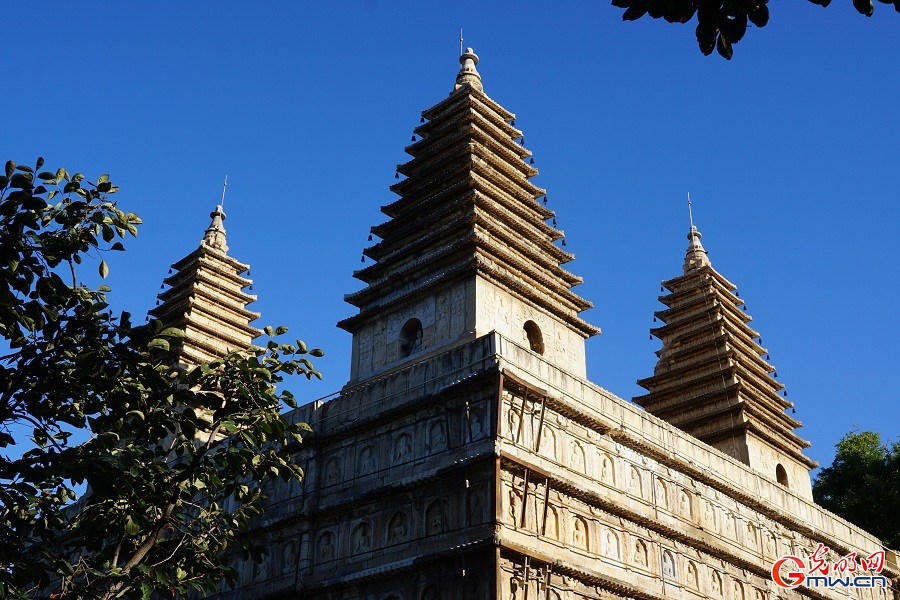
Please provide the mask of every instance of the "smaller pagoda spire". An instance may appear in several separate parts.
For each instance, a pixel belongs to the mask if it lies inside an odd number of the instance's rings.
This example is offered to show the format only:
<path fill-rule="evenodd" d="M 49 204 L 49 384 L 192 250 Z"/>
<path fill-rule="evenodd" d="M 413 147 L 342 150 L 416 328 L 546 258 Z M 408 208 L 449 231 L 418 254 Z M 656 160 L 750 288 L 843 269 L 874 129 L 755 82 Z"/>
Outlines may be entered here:
<path fill-rule="evenodd" d="M 802 424 L 784 412 L 794 405 L 778 394 L 785 387 L 771 375 L 776 369 L 761 357 L 769 352 L 755 341 L 760 335 L 748 325 L 751 318 L 741 307 L 743 300 L 735 293 L 737 288 L 713 268 L 691 218 L 688 247 L 683 275 L 661 283 L 670 292 L 658 299 L 668 308 L 654 313 L 655 319 L 665 324 L 650 331 L 663 342 L 653 376 L 637 381 L 649 393 L 633 398 L 634 402 L 653 414 L 808 498 L 812 496 L 808 471 L 818 465 L 802 453 L 810 444 L 795 433 Z M 785 480 L 776 466 L 790 473 Z"/>
<path fill-rule="evenodd" d="M 228 252 L 228 247 L 226 241 L 226 233 L 223 222 L 226 217 L 222 206 L 220 203 L 210 215 L 212 220 L 210 225 L 206 230 L 202 242 L 203 244 L 224 252 Z"/>
<path fill-rule="evenodd" d="M 455 90 L 461 88 L 464 84 L 469 84 L 480 91 L 484 90 L 483 89 L 481 77 L 476 68 L 479 59 L 471 47 L 466 49 L 459 59 L 461 67 L 456 79 Z"/>
<path fill-rule="evenodd" d="M 181 329 L 185 336 L 172 346 L 172 362 L 186 368 L 209 362 L 225 356 L 229 351 L 248 348 L 262 332 L 250 324 L 259 317 L 259 313 L 249 310 L 247 306 L 256 300 L 256 296 L 244 292 L 253 282 L 243 275 L 249 271 L 249 265 L 241 263 L 227 254 L 226 234 L 223 222 L 226 216 L 220 203 L 210 215 L 212 220 L 199 245 L 194 251 L 172 265 L 171 274 L 164 281 L 164 290 L 158 296 L 159 304 L 148 313 L 162 322 L 163 326 Z"/>

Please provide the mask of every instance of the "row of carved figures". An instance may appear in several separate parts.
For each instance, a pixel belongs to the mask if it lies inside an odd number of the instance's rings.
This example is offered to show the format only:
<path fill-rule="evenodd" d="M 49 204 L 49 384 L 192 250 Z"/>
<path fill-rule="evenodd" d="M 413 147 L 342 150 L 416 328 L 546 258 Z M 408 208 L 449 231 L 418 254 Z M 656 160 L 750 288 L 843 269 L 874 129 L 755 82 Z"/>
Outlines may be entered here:
<path fill-rule="evenodd" d="M 507 412 L 505 437 L 513 442 L 517 437 L 521 440 L 517 445 L 554 461 L 566 468 L 610 488 L 623 492 L 681 520 L 722 536 L 769 559 L 774 559 L 783 554 L 784 547 L 800 544 L 814 547 L 815 543 L 803 538 L 795 542 L 779 534 L 779 529 L 756 511 L 735 502 L 731 508 L 715 500 L 719 495 L 706 485 L 686 477 L 681 483 L 654 473 L 653 466 L 660 472 L 668 470 L 649 460 L 628 449 L 621 448 L 598 433 L 596 441 L 581 439 L 561 430 L 557 433 L 548 423 L 551 419 L 546 414 L 540 428 L 540 437 L 537 450 L 522 443 L 520 412 L 514 401 L 505 407 Z M 558 453 L 558 447 L 563 447 L 568 452 Z M 537 421 L 540 410 L 530 420 Z M 557 458 L 561 453 L 566 459 L 561 461 Z"/>
<path fill-rule="evenodd" d="M 360 477 L 448 449 L 448 435 L 446 418 L 436 418 L 427 422 L 423 432 L 419 432 L 419 427 L 409 427 L 386 435 L 391 439 L 370 438 L 357 446 L 351 446 L 344 450 L 333 453 L 325 461 L 323 472 L 323 486 L 327 487 L 355 477 Z M 475 441 L 484 438 L 486 434 L 484 412 L 482 408 L 472 408 L 468 414 L 468 433 L 469 441 Z M 346 459 L 351 461 L 352 468 L 348 473 L 344 468 Z M 355 462 L 352 455 L 355 449 Z"/>
<path fill-rule="evenodd" d="M 448 498 L 434 498 L 426 503 L 419 519 L 415 510 L 407 509 L 388 511 L 354 522 L 349 528 L 328 528 L 318 534 L 316 545 L 316 558 L 318 563 L 328 562 L 337 558 L 353 556 L 422 538 L 447 532 L 457 528 L 481 524 L 487 521 L 487 499 L 484 484 L 476 484 L 465 494 L 465 511 L 456 510 Z M 346 533 L 346 538 L 342 537 L 341 532 Z"/>

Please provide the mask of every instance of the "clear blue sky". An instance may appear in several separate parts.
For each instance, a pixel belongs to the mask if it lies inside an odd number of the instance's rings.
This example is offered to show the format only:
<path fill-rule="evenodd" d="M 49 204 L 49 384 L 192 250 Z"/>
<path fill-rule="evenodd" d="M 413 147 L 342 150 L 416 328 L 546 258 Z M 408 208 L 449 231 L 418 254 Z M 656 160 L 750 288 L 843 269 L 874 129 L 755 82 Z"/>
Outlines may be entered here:
<path fill-rule="evenodd" d="M 457 69 L 459 27 L 477 52 L 486 93 L 516 114 L 541 173 L 534 181 L 547 190 L 576 261 L 567 266 L 586 280 L 576 291 L 597 305 L 583 316 L 605 332 L 588 343 L 589 378 L 626 399 L 641 392 L 634 380 L 651 375 L 659 342 L 648 338 L 661 280 L 679 275 L 687 241 L 686 191 L 693 195 L 696 222 L 715 268 L 738 285 L 796 409 L 813 458 L 829 465 L 835 442 L 854 425 L 897 438 L 900 409 L 897 384 L 898 296 L 900 149 L 900 14 L 879 3 L 871 20 L 856 14 L 848 0 L 837 0 L 827 10 L 799 0 L 775 0 L 767 28 L 749 30 L 731 62 L 699 54 L 691 25 L 677 26 L 658 21 L 621 22 L 621 11 L 601 2 L 442 3 L 363 1 L 325 3 L 200 1 L 178 3 L 36 2 L 7 13 L 0 155 L 25 163 L 43 154 L 49 166 L 84 171 L 90 178 L 106 172 L 121 188 L 120 205 L 141 215 L 146 223 L 126 253 L 109 256 L 114 305 L 140 314 L 152 306 L 169 264 L 196 247 L 228 174 L 227 225 L 232 255 L 251 264 L 262 324 L 285 324 L 298 336 L 328 352 L 319 362 L 325 382 L 291 386 L 307 401 L 339 389 L 348 378 L 350 336 L 333 325 L 356 310 L 341 299 L 362 285 L 353 278 L 370 226 L 386 220 L 378 208 L 395 198 L 388 188 L 421 112 L 450 93 Z"/>

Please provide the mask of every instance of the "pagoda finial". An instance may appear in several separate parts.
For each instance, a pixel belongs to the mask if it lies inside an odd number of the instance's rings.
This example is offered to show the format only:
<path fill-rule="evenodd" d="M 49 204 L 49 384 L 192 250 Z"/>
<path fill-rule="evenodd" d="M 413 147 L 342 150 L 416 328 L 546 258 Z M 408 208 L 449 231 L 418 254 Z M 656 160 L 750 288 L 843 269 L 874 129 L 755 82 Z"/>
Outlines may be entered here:
<path fill-rule="evenodd" d="M 480 75 L 475 67 L 479 61 L 478 57 L 474 52 L 472 48 L 466 48 L 464 53 L 461 55 L 460 60 L 461 67 L 456 79 L 456 83 L 454 89 L 458 89 L 467 83 L 479 90 L 483 89 Z"/>
<path fill-rule="evenodd" d="M 209 214 L 212 219 L 210 226 L 206 229 L 202 244 L 214 248 L 223 252 L 228 252 L 228 247 L 226 241 L 226 233 L 223 222 L 226 217 L 221 204 L 216 206 L 215 210 Z"/>
<path fill-rule="evenodd" d="M 700 267 L 711 265 L 707 254 L 700 241 L 702 235 L 693 223 L 690 194 L 688 192 L 688 207 L 689 213 L 690 229 L 687 237 L 690 241 L 685 259 L 684 268 L 685 274 Z"/>

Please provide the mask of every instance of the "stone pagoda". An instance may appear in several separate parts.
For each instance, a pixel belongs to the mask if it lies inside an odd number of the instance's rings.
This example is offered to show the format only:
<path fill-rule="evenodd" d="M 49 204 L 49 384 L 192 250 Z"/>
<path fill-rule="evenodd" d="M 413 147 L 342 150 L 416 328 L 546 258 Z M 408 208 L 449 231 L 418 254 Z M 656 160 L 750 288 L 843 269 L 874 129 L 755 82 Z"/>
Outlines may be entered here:
<path fill-rule="evenodd" d="M 649 412 L 737 459 L 810 500 L 812 496 L 809 471 L 818 465 L 801 452 L 810 445 L 793 432 L 802 424 L 784 412 L 794 405 L 777 393 L 785 387 L 776 380 L 775 368 L 761 357 L 769 353 L 760 344 L 760 335 L 746 324 L 752 319 L 741 307 L 745 303 L 736 293 L 737 288 L 713 268 L 700 240 L 702 234 L 691 224 L 683 275 L 661 283 L 671 293 L 658 297 L 668 308 L 654 314 L 665 325 L 650 330 L 663 344 L 653 376 L 637 382 L 650 392 L 633 400 Z"/>
<path fill-rule="evenodd" d="M 554 244 L 564 233 L 545 223 L 555 215 L 538 200 L 547 193 L 529 181 L 538 171 L 526 161 L 532 155 L 524 146 L 524 134 L 513 126 L 515 117 L 484 93 L 475 53 L 467 49 L 452 93 L 445 100 L 422 112 L 422 122 L 405 151 L 414 158 L 396 169 L 407 178 L 391 187 L 401 198 L 381 208 L 390 220 L 371 229 L 382 240 L 363 252 L 376 263 L 353 274 L 368 287 L 345 298 L 361 311 L 338 324 L 353 334 L 351 385 L 408 357 L 496 331 L 523 344 L 571 372 L 585 376 L 584 339 L 600 332 L 577 315 L 593 305 L 569 290 L 582 280 L 559 266 L 575 257 Z"/>
<path fill-rule="evenodd" d="M 250 325 L 260 314 L 249 310 L 246 306 L 256 300 L 256 296 L 245 293 L 244 289 L 252 284 L 251 280 L 242 276 L 250 267 L 229 256 L 224 225 L 225 213 L 220 205 L 209 215 L 212 219 L 198 248 L 171 266 L 170 274 L 164 281 L 165 290 L 158 295 L 160 302 L 149 314 L 164 323 L 166 327 L 175 327 L 185 332 L 184 338 L 172 341 L 172 353 L 179 365 L 186 368 L 213 361 L 225 355 L 231 350 L 248 348 L 255 337 L 261 335 L 262 331 Z"/>

